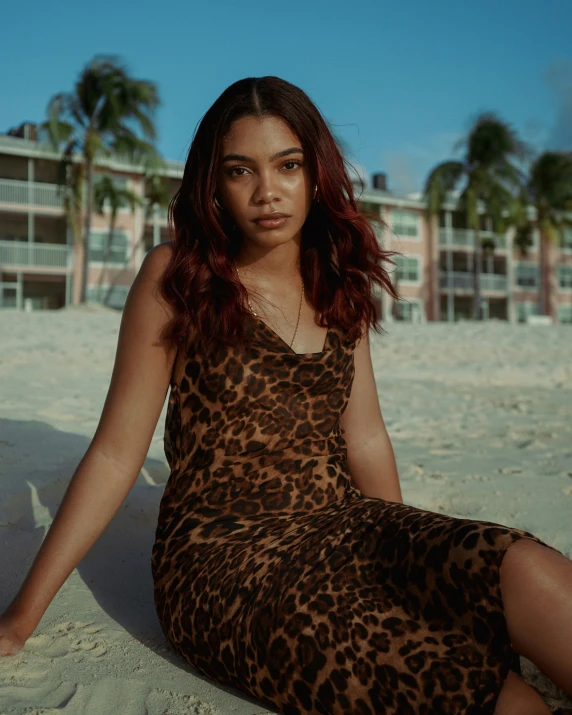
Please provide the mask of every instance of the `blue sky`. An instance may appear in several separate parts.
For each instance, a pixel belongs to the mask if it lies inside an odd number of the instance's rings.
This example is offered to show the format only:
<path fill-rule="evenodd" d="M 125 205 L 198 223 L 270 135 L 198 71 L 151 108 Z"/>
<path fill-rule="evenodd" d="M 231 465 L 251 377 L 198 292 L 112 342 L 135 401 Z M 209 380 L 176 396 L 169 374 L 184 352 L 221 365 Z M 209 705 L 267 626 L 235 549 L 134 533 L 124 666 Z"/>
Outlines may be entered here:
<path fill-rule="evenodd" d="M 11 3 L 2 10 L 4 30 L 0 51 L 0 132 L 25 121 L 42 121 L 49 98 L 57 92 L 70 90 L 81 68 L 97 53 L 119 54 L 134 76 L 156 82 L 163 102 L 157 116 L 160 149 L 167 158 L 184 161 L 196 123 L 220 93 L 231 83 L 246 76 L 277 75 L 301 87 L 313 99 L 337 134 L 349 145 L 348 159 L 367 172 L 387 171 L 389 190 L 410 191 L 421 189 L 429 168 L 450 157 L 453 145 L 480 111 L 495 111 L 538 149 L 572 147 L 572 0 L 550 0 L 544 3 L 528 0 L 485 0 L 469 3 L 456 0 L 369 0 L 359 3 L 335 0 L 292 0 L 276 3 L 253 0 L 156 3 L 101 0 L 88 6 L 67 0 L 50 3 L 29 0 L 25 3 Z"/>

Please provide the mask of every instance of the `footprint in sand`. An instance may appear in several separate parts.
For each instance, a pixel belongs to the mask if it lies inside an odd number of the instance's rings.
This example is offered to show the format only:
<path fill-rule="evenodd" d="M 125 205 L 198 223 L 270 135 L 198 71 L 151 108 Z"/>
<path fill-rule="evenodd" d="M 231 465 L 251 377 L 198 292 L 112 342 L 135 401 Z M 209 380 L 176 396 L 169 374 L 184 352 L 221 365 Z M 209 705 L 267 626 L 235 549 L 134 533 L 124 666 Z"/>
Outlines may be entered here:
<path fill-rule="evenodd" d="M 51 659 L 63 657 L 71 653 L 78 653 L 88 654 L 96 659 L 108 653 L 108 649 L 104 639 L 96 636 L 101 630 L 101 626 L 80 622 L 65 621 L 58 623 L 55 627 L 28 639 L 25 651 L 37 656 Z"/>
<path fill-rule="evenodd" d="M 146 681 L 129 678 L 118 678 L 104 677 L 92 683 L 48 682 L 38 688 L 27 685 L 3 685 L 1 699 L 2 715 L 28 713 L 36 715 L 108 715 L 112 712 L 124 715 L 165 715 L 221 715 L 218 708 L 193 696 L 151 687 Z"/>
<path fill-rule="evenodd" d="M 148 681 L 129 677 L 111 677 L 97 669 L 91 669 L 89 662 L 95 664 L 113 643 L 113 633 L 101 635 L 102 628 L 94 624 L 75 621 L 61 622 L 41 633 L 28 639 L 25 649 L 3 664 L 0 674 L 0 715 L 87 715 L 107 715 L 114 713 L 131 715 L 223 715 L 216 707 L 193 696 L 153 687 Z M 70 661 L 83 663 L 75 671 Z M 71 681 L 76 676 L 77 682 Z"/>
<path fill-rule="evenodd" d="M 67 713 L 71 712 L 67 707 L 74 696 L 78 687 L 74 684 L 67 682 L 49 682 L 49 675 L 45 684 L 33 687 L 28 683 L 16 684 L 2 683 L 0 702 L 3 714 L 31 712 L 35 715 L 58 715 L 63 712 Z"/>

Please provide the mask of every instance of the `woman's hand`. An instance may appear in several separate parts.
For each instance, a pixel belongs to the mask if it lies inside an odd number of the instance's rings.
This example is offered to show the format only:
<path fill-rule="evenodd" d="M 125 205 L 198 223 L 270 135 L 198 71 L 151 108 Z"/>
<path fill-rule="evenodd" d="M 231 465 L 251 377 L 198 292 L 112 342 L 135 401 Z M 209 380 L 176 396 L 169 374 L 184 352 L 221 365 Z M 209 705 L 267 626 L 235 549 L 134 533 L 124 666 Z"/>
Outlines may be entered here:
<path fill-rule="evenodd" d="M 13 655 L 23 649 L 28 638 L 31 634 L 27 628 L 19 621 L 5 612 L 0 618 L 0 656 L 6 656 Z"/>

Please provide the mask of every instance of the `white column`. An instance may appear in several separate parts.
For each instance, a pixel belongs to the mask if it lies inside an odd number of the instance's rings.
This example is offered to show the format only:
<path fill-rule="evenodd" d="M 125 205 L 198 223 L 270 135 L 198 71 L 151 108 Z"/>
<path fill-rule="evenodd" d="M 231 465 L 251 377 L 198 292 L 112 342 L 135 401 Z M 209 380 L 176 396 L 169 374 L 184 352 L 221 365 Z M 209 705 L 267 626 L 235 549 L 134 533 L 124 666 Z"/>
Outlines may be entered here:
<path fill-rule="evenodd" d="M 153 246 L 157 246 L 161 241 L 161 234 L 159 220 L 159 214 L 160 208 L 158 204 L 154 204 L 153 209 Z"/>
<path fill-rule="evenodd" d="M 34 242 L 35 226 L 35 218 L 33 210 L 31 208 L 33 196 L 34 170 L 34 158 L 28 158 L 28 243 Z"/>
<path fill-rule="evenodd" d="M 17 273 L 16 297 L 16 306 L 19 310 L 23 310 L 23 279 L 22 274 L 19 270 Z"/>
<path fill-rule="evenodd" d="M 66 225 L 66 246 L 68 247 L 67 266 L 67 270 L 65 278 L 65 304 L 66 306 L 72 303 L 72 287 L 73 265 L 73 251 L 71 248 L 73 244 L 73 239 L 70 228 Z"/>
<path fill-rule="evenodd" d="M 454 297 L 452 276 L 453 270 L 453 240 L 452 217 L 451 211 L 445 211 L 445 223 L 447 240 L 446 249 L 447 279 L 447 322 L 454 322 Z"/>
<path fill-rule="evenodd" d="M 516 322 L 516 316 L 513 296 L 514 280 L 513 246 L 513 242 L 515 229 L 512 227 L 506 231 L 506 244 L 507 248 L 506 259 L 507 287 L 507 314 L 508 322 L 512 324 Z"/>
<path fill-rule="evenodd" d="M 384 206 L 380 204 L 380 216 L 386 225 L 383 229 L 380 233 L 380 240 L 383 250 L 390 250 L 391 245 L 390 220 L 390 211 Z M 386 290 L 382 290 L 381 298 L 382 300 L 382 305 L 383 321 L 389 323 L 393 323 L 393 317 L 391 309 L 393 299 Z M 396 269 L 391 264 L 387 264 L 387 268 Z"/>
<path fill-rule="evenodd" d="M 132 244 L 134 248 L 133 255 L 133 267 L 137 273 L 144 259 L 143 238 L 143 233 L 145 229 L 145 205 L 136 207 L 134 214 L 133 230 L 131 238 Z M 139 195 L 141 199 L 144 199 L 144 182 L 143 177 L 137 181 L 137 185 L 133 187 L 135 192 Z"/>

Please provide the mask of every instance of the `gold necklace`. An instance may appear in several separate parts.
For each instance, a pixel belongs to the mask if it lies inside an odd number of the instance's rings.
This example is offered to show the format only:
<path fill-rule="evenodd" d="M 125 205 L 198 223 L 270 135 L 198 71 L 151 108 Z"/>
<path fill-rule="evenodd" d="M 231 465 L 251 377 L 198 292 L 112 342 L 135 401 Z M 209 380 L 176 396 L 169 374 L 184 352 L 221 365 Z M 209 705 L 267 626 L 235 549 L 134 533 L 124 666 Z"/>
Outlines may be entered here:
<path fill-rule="evenodd" d="M 302 289 L 298 317 L 295 330 L 294 335 L 290 344 L 290 347 L 292 347 L 296 336 L 300 318 L 302 305 L 303 301 L 304 291 L 304 284 L 302 280 Z M 254 310 L 247 293 L 247 299 L 249 307 L 253 315 L 259 317 L 257 313 Z M 240 281 L 240 276 L 235 262 L 234 264 L 235 270 Z"/>

